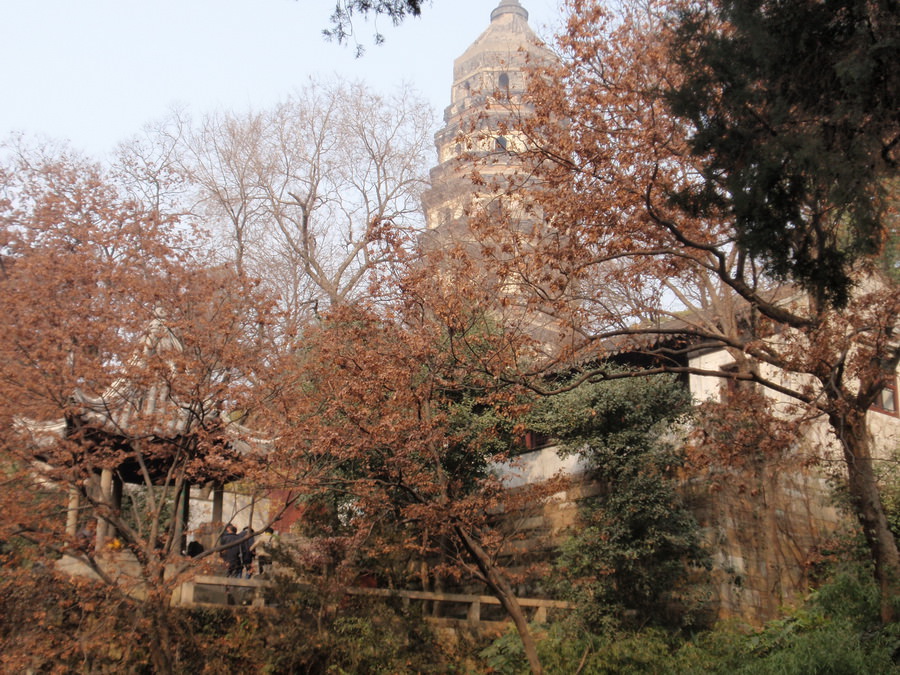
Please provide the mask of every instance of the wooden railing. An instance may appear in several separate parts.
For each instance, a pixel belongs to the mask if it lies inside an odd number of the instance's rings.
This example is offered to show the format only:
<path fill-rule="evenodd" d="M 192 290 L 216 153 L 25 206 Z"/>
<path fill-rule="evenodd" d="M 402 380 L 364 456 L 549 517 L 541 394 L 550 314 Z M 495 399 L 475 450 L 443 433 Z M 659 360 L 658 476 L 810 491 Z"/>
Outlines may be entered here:
<path fill-rule="evenodd" d="M 270 584 L 267 580 L 253 578 L 245 579 L 206 575 L 198 575 L 188 582 L 183 583 L 173 598 L 173 604 L 184 606 L 204 606 L 247 605 L 255 607 L 265 607 L 265 590 Z M 482 616 L 482 606 L 500 607 L 501 603 L 495 596 L 408 590 L 401 590 L 377 588 L 350 587 L 346 589 L 347 595 L 398 599 L 405 604 L 415 601 L 438 603 L 445 605 L 464 605 L 464 612 L 446 612 L 450 614 L 464 614 L 468 623 L 478 624 L 487 622 Z M 527 610 L 533 610 L 530 620 L 540 623 L 546 623 L 548 609 L 571 610 L 574 605 L 564 601 L 536 598 L 518 598 L 518 603 Z M 202 587 L 208 595 L 204 600 L 197 592 Z M 454 620 L 448 617 L 431 616 L 436 620 Z"/>
<path fill-rule="evenodd" d="M 502 604 L 497 597 L 485 595 L 462 594 L 421 591 L 350 587 L 346 590 L 349 595 L 384 597 L 389 598 L 399 598 L 405 601 L 417 600 L 443 603 L 468 605 L 466 613 L 467 621 L 471 623 L 483 622 L 481 615 L 481 609 L 483 605 L 499 606 Z M 531 619 L 539 623 L 545 623 L 547 619 L 547 610 L 552 609 L 570 610 L 575 606 L 568 602 L 548 599 L 534 598 L 517 598 L 518 604 L 524 608 L 534 608 L 534 613 Z"/>

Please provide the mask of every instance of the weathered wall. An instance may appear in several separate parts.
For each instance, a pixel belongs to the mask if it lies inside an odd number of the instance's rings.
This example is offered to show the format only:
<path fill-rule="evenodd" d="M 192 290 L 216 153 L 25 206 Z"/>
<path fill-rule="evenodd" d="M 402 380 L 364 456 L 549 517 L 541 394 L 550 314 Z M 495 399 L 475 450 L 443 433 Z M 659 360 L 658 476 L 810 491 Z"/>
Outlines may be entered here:
<path fill-rule="evenodd" d="M 798 602 L 809 589 L 822 556 L 833 544 L 838 533 L 851 527 L 850 520 L 835 507 L 833 494 L 825 477 L 815 467 L 807 467 L 797 458 L 781 458 L 776 462 L 749 464 L 737 469 L 719 469 L 690 480 L 683 485 L 683 494 L 702 529 L 712 560 L 711 573 L 697 575 L 708 589 L 709 610 L 722 619 L 734 618 L 757 625 L 777 616 L 780 609 Z M 509 528 L 520 536 L 510 542 L 510 551 L 522 568 L 540 559 L 552 560 L 553 550 L 577 525 L 579 503 L 600 493 L 599 486 L 588 481 L 581 475 L 572 476 L 572 485 L 529 513 L 510 516 Z M 532 478 L 535 471 L 568 468 L 547 458 L 552 449 L 546 449 L 527 458 L 525 474 Z M 521 589 L 531 596 L 539 593 L 532 583 Z"/>
<path fill-rule="evenodd" d="M 702 478 L 685 487 L 694 514 L 705 533 L 706 542 L 712 555 L 711 600 L 720 618 L 738 618 L 752 624 L 759 624 L 776 616 L 781 608 L 797 603 L 809 589 L 823 552 L 831 547 L 838 531 L 849 528 L 849 522 L 834 505 L 832 493 L 824 477 L 813 470 L 773 463 L 757 465 Z"/>

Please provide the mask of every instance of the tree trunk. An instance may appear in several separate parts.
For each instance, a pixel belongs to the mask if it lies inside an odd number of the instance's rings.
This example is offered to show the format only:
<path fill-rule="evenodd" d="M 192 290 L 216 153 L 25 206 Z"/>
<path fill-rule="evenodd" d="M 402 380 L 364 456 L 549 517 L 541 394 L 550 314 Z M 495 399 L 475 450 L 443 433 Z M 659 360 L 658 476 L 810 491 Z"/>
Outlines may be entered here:
<path fill-rule="evenodd" d="M 894 621 L 894 600 L 897 596 L 900 579 L 900 557 L 895 539 L 887 523 L 874 470 L 869 433 L 864 412 L 852 411 L 845 414 L 836 413 L 829 415 L 830 422 L 841 445 L 848 470 L 848 485 L 852 506 L 863 531 L 874 565 L 875 579 L 879 586 L 882 622 L 887 623 Z"/>
<path fill-rule="evenodd" d="M 174 672 L 174 664 L 172 658 L 172 643 L 169 622 L 167 597 L 160 598 L 155 589 L 147 599 L 145 607 L 149 614 L 150 652 L 151 662 L 154 672 L 161 675 L 167 675 Z"/>
<path fill-rule="evenodd" d="M 529 630 L 527 620 L 521 606 L 518 602 L 515 594 L 507 581 L 492 563 L 488 555 L 472 536 L 467 533 L 462 527 L 457 526 L 455 529 L 464 546 L 472 557 L 490 587 L 514 623 L 522 641 L 524 650 L 533 675 L 542 675 L 543 671 L 534 639 Z"/>

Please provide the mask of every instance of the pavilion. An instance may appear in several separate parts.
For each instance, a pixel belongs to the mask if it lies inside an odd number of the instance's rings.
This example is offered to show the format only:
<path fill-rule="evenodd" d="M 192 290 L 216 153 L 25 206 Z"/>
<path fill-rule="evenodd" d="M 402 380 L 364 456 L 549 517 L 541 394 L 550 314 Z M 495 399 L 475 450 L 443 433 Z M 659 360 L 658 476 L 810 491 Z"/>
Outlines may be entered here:
<path fill-rule="evenodd" d="M 191 487 L 200 487 L 213 493 L 208 545 L 215 542 L 223 526 L 224 486 L 245 476 L 246 468 L 262 461 L 273 445 L 232 419 L 224 408 L 224 402 L 196 396 L 186 398 L 176 393 L 175 381 L 184 371 L 179 358 L 184 351 L 184 344 L 166 322 L 164 311 L 157 309 L 126 369 L 127 374 L 111 383 L 100 395 L 93 396 L 76 389 L 71 395 L 63 418 L 48 421 L 18 418 L 15 425 L 28 441 L 31 455 L 50 483 L 64 471 L 69 488 L 66 533 L 74 539 L 79 532 L 79 518 L 84 506 L 93 506 L 97 522 L 93 550 L 98 551 L 117 534 L 105 513 L 120 513 L 125 485 L 165 488 L 174 496 L 174 523 L 168 531 L 178 552 L 184 549 L 191 508 Z"/>

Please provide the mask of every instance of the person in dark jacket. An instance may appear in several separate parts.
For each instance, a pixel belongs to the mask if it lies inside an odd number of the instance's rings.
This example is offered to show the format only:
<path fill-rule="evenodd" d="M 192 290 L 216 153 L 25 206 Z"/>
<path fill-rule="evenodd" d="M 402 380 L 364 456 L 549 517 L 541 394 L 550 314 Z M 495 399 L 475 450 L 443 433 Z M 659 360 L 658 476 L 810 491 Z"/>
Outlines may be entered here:
<path fill-rule="evenodd" d="M 225 562 L 227 569 L 226 576 L 231 577 L 240 577 L 243 570 L 243 559 L 241 555 L 241 549 L 243 545 L 237 542 L 241 537 L 237 532 L 236 527 L 229 522 L 220 538 L 219 542 L 221 546 L 228 546 L 220 552 L 221 559 Z"/>
<path fill-rule="evenodd" d="M 204 552 L 204 548 L 200 541 L 195 540 L 191 540 L 186 549 L 186 555 L 193 558 L 197 557 Z"/>
<path fill-rule="evenodd" d="M 241 563 L 243 570 L 241 577 L 249 579 L 252 575 L 252 563 L 254 555 L 251 549 L 254 538 L 254 532 L 250 526 L 245 526 L 239 535 L 241 541 L 239 546 Z"/>

